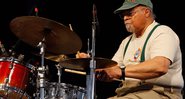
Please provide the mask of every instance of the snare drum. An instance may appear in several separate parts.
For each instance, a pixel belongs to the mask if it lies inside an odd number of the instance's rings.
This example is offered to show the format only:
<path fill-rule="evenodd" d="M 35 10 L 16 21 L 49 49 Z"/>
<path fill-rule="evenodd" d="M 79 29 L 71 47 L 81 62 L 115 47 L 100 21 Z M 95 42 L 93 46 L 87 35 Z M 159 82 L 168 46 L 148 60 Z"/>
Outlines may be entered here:
<path fill-rule="evenodd" d="M 51 82 L 47 82 L 46 84 L 45 93 L 45 99 L 85 99 L 86 95 L 86 93 L 85 88 L 78 86 L 70 84 L 62 83 Z"/>
<path fill-rule="evenodd" d="M 27 86 L 28 86 L 29 81 L 32 68 L 34 68 L 33 65 L 21 63 L 16 59 L 12 57 L 1 57 L 0 60 L 0 96 L 9 99 L 29 99 L 30 97 L 25 91 Z"/>

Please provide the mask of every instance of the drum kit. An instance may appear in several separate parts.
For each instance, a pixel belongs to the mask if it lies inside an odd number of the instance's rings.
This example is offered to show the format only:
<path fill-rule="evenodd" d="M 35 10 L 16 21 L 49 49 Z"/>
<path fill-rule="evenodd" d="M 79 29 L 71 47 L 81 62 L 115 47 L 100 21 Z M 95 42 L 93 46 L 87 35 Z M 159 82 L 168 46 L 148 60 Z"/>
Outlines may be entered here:
<path fill-rule="evenodd" d="M 24 55 L 21 55 L 17 58 L 8 53 L 4 48 L 2 43 L 0 43 L 1 52 L 0 63 L 0 99 L 88 99 L 88 93 L 92 93 L 94 91 L 87 88 L 92 88 L 93 86 L 88 84 L 92 84 L 93 80 L 90 80 L 93 78 L 87 78 L 86 82 L 86 88 L 84 87 L 74 85 L 61 82 L 61 69 L 65 68 L 65 69 L 69 70 L 80 71 L 84 71 L 86 75 L 90 75 L 91 60 L 93 58 L 69 58 L 64 55 L 69 54 L 73 54 L 80 50 L 82 46 L 82 43 L 80 39 L 77 34 L 64 25 L 55 21 L 46 18 L 35 16 L 20 16 L 22 17 L 17 17 L 13 19 L 10 23 L 10 29 L 19 39 L 35 48 L 39 48 L 39 55 L 41 59 L 41 65 L 37 66 L 27 63 L 23 61 Z M 58 71 L 58 78 L 59 76 L 58 82 L 50 82 L 46 81 L 45 76 L 47 69 L 44 62 L 45 59 L 49 59 L 49 60 L 57 62 L 56 67 Z M 116 62 L 108 59 L 95 57 L 94 60 L 96 60 L 96 68 L 106 68 L 117 64 Z M 35 86 L 31 86 L 32 81 L 36 83 Z M 36 80 L 34 79 L 33 75 L 37 75 Z M 34 92 L 29 92 L 34 90 Z"/>

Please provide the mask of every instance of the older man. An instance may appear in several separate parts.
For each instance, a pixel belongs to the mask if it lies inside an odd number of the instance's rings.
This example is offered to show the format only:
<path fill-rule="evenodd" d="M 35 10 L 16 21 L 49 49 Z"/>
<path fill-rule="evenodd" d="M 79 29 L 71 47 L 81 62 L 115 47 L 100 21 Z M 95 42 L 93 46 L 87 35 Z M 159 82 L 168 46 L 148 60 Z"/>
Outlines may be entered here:
<path fill-rule="evenodd" d="M 182 89 L 184 86 L 184 81 L 182 75 L 182 59 L 181 55 L 180 42 L 178 37 L 174 31 L 170 27 L 165 25 L 161 25 L 155 21 L 155 16 L 153 12 L 153 3 L 149 0 L 125 0 L 122 6 L 116 10 L 115 9 L 115 14 L 120 15 L 128 32 L 132 33 L 122 41 L 117 51 L 113 57 L 112 60 L 116 61 L 119 65 L 102 69 L 96 69 L 97 75 L 97 79 L 104 81 L 111 81 L 115 79 L 123 79 L 122 86 L 116 89 L 117 96 L 110 97 L 110 99 L 170 99 L 182 99 Z"/>

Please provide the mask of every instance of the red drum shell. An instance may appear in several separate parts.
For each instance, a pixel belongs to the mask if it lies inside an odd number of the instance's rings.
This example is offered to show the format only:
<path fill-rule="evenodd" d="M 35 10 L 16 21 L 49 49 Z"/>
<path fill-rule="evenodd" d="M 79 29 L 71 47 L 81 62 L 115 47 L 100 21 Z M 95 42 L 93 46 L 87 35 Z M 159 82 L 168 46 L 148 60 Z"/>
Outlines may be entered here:
<path fill-rule="evenodd" d="M 15 59 L 13 58 L 8 58 L 4 57 L 0 59 L 0 94 L 4 94 L 4 93 L 8 94 L 10 93 L 11 95 L 11 92 L 21 94 L 25 93 L 24 91 L 26 90 L 27 84 L 28 84 L 31 71 L 31 70 L 30 66 L 25 66 L 24 64 L 20 63 Z"/>

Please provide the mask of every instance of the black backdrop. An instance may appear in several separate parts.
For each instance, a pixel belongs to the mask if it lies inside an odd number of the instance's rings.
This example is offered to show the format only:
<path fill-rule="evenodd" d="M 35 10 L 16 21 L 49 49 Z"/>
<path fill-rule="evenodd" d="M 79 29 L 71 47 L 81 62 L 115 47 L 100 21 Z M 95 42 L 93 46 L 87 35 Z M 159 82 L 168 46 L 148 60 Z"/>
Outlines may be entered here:
<path fill-rule="evenodd" d="M 17 44 L 19 39 L 10 31 L 9 24 L 12 19 L 19 16 L 35 15 L 34 8 L 35 7 L 39 8 L 38 16 L 39 16 L 54 20 L 67 26 L 71 24 L 74 32 L 78 34 L 82 41 L 82 45 L 81 51 L 87 52 L 87 39 L 91 40 L 92 32 L 92 5 L 95 4 L 97 8 L 97 13 L 99 25 L 98 25 L 96 33 L 96 41 L 95 43 L 96 47 L 95 56 L 99 57 L 110 58 L 112 57 L 114 53 L 117 49 L 122 39 L 128 35 L 118 15 L 113 14 L 113 11 L 121 5 L 124 0 L 88 0 L 90 1 L 84 0 L 21 0 L 17 1 L 13 0 L 2 0 L 0 10 L 1 11 L 0 20 L 0 39 L 4 45 L 7 51 L 8 50 L 13 48 L 17 54 L 21 53 L 24 54 L 27 59 L 33 58 L 40 63 L 40 57 L 33 55 L 32 52 L 34 48 L 23 42 Z M 183 61 L 184 63 L 184 43 L 183 39 L 184 35 L 184 27 L 183 23 L 185 22 L 185 15 L 183 9 L 184 9 L 182 1 L 157 0 L 152 0 L 154 7 L 154 12 L 157 16 L 156 20 L 162 24 L 165 24 L 169 26 L 176 32 L 180 39 L 182 52 Z M 102 94 L 105 93 L 112 92 L 117 85 L 114 84 L 98 82 L 97 85 L 97 93 L 99 93 L 100 97 L 106 97 L 114 94 Z M 64 73 L 62 77 L 64 82 L 79 84 L 84 86 L 85 82 L 85 77 L 83 76 L 76 75 Z M 49 73 L 47 76 L 50 81 L 56 82 L 57 78 L 56 67 L 54 66 L 55 62 L 46 59 L 46 64 L 49 64 Z M 112 85 L 112 90 L 107 90 L 107 86 L 111 87 Z M 75 55 L 71 54 L 70 57 L 72 57 Z M 80 78 L 80 82 L 78 81 Z"/>

